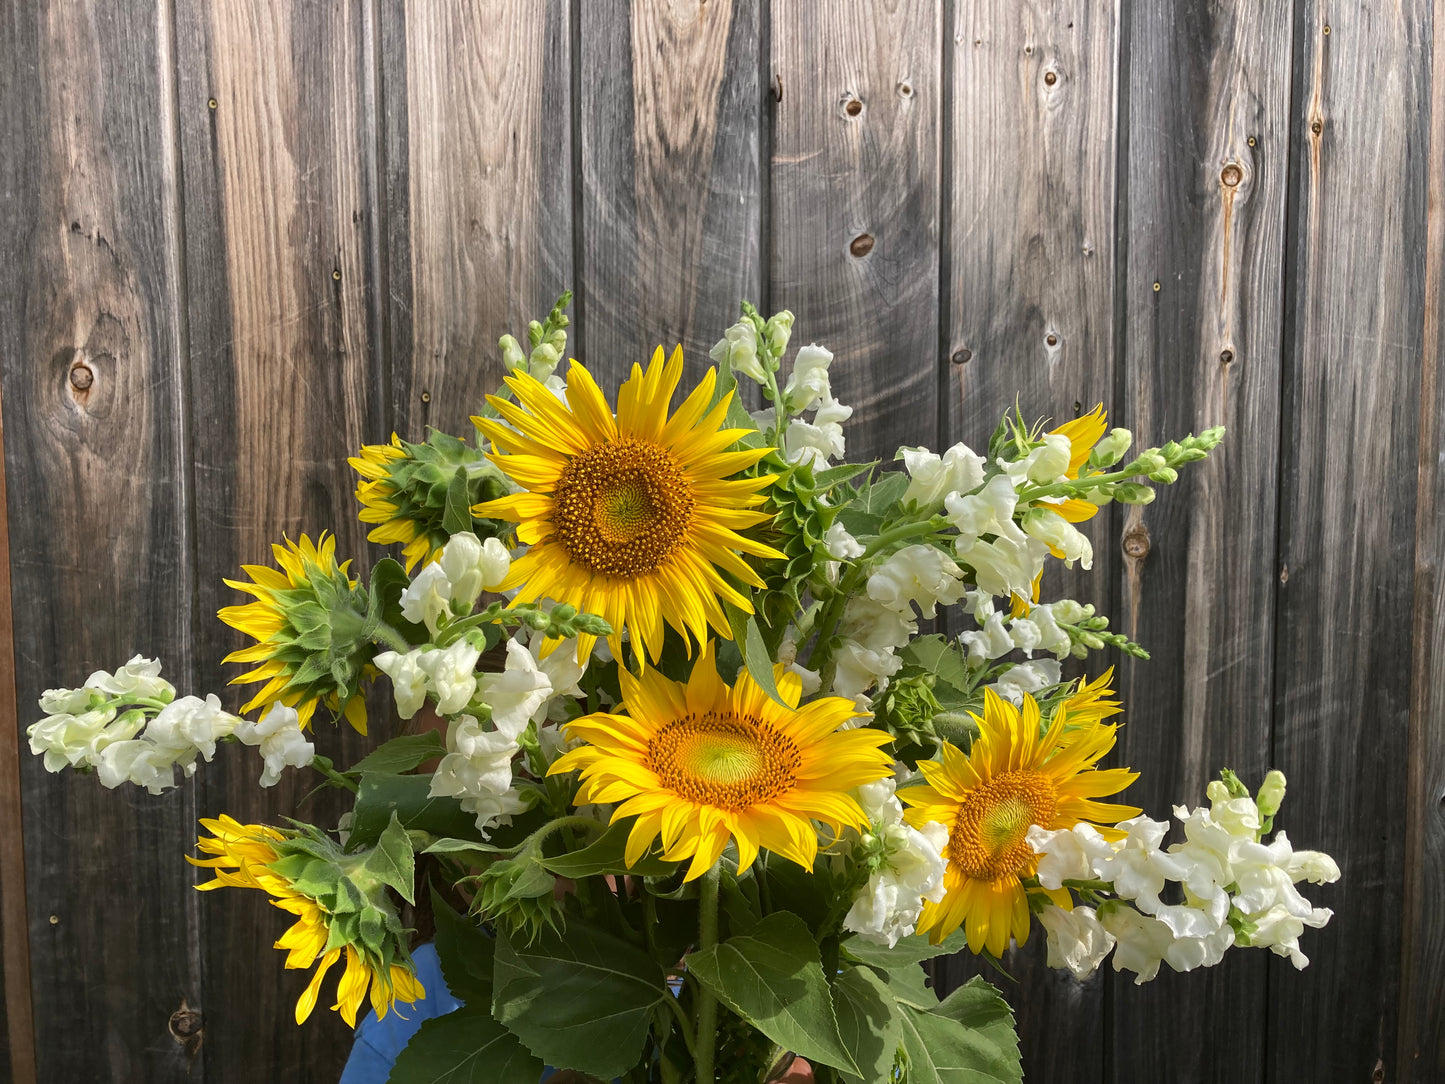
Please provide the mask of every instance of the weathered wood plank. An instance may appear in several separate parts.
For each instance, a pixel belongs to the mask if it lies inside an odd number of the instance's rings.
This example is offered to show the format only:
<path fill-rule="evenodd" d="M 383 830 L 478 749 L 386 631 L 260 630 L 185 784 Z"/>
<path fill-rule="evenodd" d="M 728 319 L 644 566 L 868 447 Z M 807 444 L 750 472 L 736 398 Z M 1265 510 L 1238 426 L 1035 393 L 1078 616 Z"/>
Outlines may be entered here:
<path fill-rule="evenodd" d="M 390 2 L 384 7 L 381 42 L 390 289 L 388 301 L 395 423 L 405 439 L 424 440 L 426 424 L 463 437 L 471 434 L 469 419 L 502 376 L 497 340 L 504 332 L 524 337 L 527 322 L 546 313 L 573 277 L 569 11 L 565 0 L 440 4 Z"/>
<path fill-rule="evenodd" d="M 946 430 L 937 439 L 941 446 L 962 440 L 979 450 L 1016 400 L 1027 418 L 1052 415 L 1058 423 L 1101 401 L 1114 408 L 1114 246 L 1117 5 L 1072 2 L 1052 5 L 991 1 L 956 5 L 948 48 L 951 96 L 946 120 L 949 146 L 943 383 Z M 1003 986 L 1018 1017 L 1025 1070 L 1031 1080 L 1099 1081 L 1103 1073 L 1103 978 L 1082 983 L 1046 967 L 1043 937 L 1009 953 L 1005 966 L 1021 981 Z M 1049 568 L 1044 594 L 1093 602 L 1107 613 L 1119 559 L 1109 540 L 1107 513 L 1083 526 L 1095 548 L 1094 570 Z M 950 983 L 988 971 L 963 955 L 947 966 Z"/>
<path fill-rule="evenodd" d="M 1310 894 L 1336 913 L 1328 928 L 1309 936 L 1310 970 L 1299 975 L 1283 960 L 1270 960 L 1267 1081 L 1395 1079 L 1401 930 L 1412 594 L 1426 217 L 1430 5 L 1420 0 L 1393 5 L 1323 5 L 1309 0 L 1301 10 L 1295 146 L 1298 225 L 1283 418 L 1280 561 L 1277 612 L 1275 763 L 1290 777 L 1291 792 L 1282 826 L 1336 857 L 1345 875 L 1339 885 Z"/>
<path fill-rule="evenodd" d="M 20 729 L 15 676 L 15 631 L 12 606 L 8 509 L 4 459 L 0 453 L 0 826 L 0 958 L 0 970 L 3 974 L 3 1029 L 0 1033 L 0 1066 L 7 1066 L 12 1084 L 36 1084 L 36 1071 L 28 925 L 26 912 Z M 0 404 L 0 450 L 3 450 L 3 404 Z"/>
<path fill-rule="evenodd" d="M 1445 653 L 1439 646 L 1445 636 L 1445 577 L 1441 570 L 1445 555 L 1445 389 L 1440 368 L 1445 361 L 1445 69 L 1445 14 L 1437 3 L 1432 13 L 1428 211 L 1423 308 L 1423 362 L 1421 370 L 1412 679 L 1406 806 L 1405 892 L 1397 1079 L 1416 1084 L 1445 1078 L 1445 806 L 1445 734 L 1439 722 L 1445 718 Z"/>
<path fill-rule="evenodd" d="M 1141 448 L 1222 423 L 1228 427 L 1226 442 L 1209 462 L 1193 466 L 1151 506 L 1129 508 L 1118 524 L 1125 565 L 1116 611 L 1119 623 L 1154 654 L 1150 661 L 1123 660 L 1120 685 L 1131 722 L 1123 731 L 1124 761 L 1144 771 L 1130 801 L 1165 820 L 1173 803 L 1200 804 L 1207 781 L 1229 766 L 1255 786 L 1269 767 L 1275 567 L 1280 362 L 1288 175 L 1291 5 L 1221 5 L 1193 0 L 1168 6 L 1135 5 L 1129 30 L 1128 153 L 1121 422 L 1133 430 Z M 1266 959 L 1261 951 L 1240 952 L 1207 972 L 1179 975 L 1165 968 L 1154 982 L 1139 988 L 1127 974 L 1112 978 L 1111 1080 L 1258 1081 L 1264 1068 Z"/>
<path fill-rule="evenodd" d="M 218 660 L 244 640 L 211 616 L 237 596 L 220 582 L 243 562 L 270 563 L 269 544 L 286 535 L 336 530 L 339 554 L 365 558 L 364 531 L 356 519 L 347 455 L 384 432 L 385 395 L 368 314 L 377 298 L 375 148 L 369 111 L 376 48 L 368 6 L 228 1 L 179 7 L 180 112 L 185 183 L 186 255 L 196 427 L 197 667 L 204 687 L 216 689 L 241 670 Z M 287 923 L 259 892 L 224 891 L 205 897 L 206 1032 L 204 1045 L 209 1079 L 248 1077 L 300 1081 L 334 1081 L 351 1044 L 351 1030 L 331 1011 L 332 987 L 305 1028 L 296 1027 L 289 1011 L 307 976 L 282 970 L 282 956 L 269 947 Z M 315 781 L 292 772 L 270 792 L 258 789 L 259 762 L 249 750 L 231 750 L 202 774 L 204 812 L 270 822 L 289 814 L 334 824 L 335 802 L 298 803 Z M 355 761 L 361 742 L 317 719 L 317 749 L 344 764 Z"/>
<path fill-rule="evenodd" d="M 772 62 L 784 96 L 775 108 L 770 184 L 771 304 L 798 314 L 797 341 L 823 343 L 833 350 L 832 385 L 835 398 L 855 409 L 846 429 L 849 459 L 892 458 L 899 445 L 933 445 L 938 434 L 940 183 L 940 130 L 945 91 L 940 69 L 942 24 L 940 0 L 877 0 L 845 5 L 779 0 L 772 6 Z"/>
<path fill-rule="evenodd" d="M 7 152 L 0 159 L 0 351 L 3 359 L 12 600 L 16 617 L 15 683 L 22 728 L 38 717 L 35 701 L 46 686 L 81 683 L 93 669 L 119 666 L 136 651 L 167 652 L 167 675 L 183 683 L 189 670 L 188 549 L 179 339 L 175 225 L 168 26 L 150 3 L 24 3 L 6 4 L 0 75 L 0 129 Z M 182 1081 L 189 1065 L 166 1026 L 183 999 L 197 1001 L 201 978 L 192 947 L 199 937 L 187 898 L 190 877 L 176 847 L 194 813 L 188 787 L 162 796 L 104 791 L 93 777 L 52 777 L 26 749 L 22 755 L 28 905 L 38 1079 Z"/>
<path fill-rule="evenodd" d="M 686 0 L 597 0 L 580 5 L 578 80 L 581 165 L 579 281 L 582 357 L 606 388 L 625 377 L 634 363 L 646 363 L 657 346 L 681 344 L 688 362 L 684 382 L 695 380 L 710 363 L 707 352 L 737 316 L 740 299 L 762 300 L 760 245 L 761 225 L 759 41 L 759 0 Z"/>

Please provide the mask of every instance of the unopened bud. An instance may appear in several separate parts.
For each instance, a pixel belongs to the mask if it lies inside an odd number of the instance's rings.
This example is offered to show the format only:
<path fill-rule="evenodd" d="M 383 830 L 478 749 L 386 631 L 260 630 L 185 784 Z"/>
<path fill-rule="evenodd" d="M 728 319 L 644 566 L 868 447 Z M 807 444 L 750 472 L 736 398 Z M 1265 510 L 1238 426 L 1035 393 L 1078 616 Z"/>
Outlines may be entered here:
<path fill-rule="evenodd" d="M 1167 460 L 1159 449 L 1149 449 L 1139 455 L 1131 465 L 1133 472 L 1137 474 L 1149 474 L 1155 471 L 1165 468 L 1168 464 Z"/>
<path fill-rule="evenodd" d="M 1156 496 L 1155 492 L 1150 486 L 1138 483 L 1119 483 L 1115 488 L 1114 493 L 1115 499 L 1125 504 L 1146 505 L 1153 502 Z"/>
<path fill-rule="evenodd" d="M 1148 477 L 1153 481 L 1165 484 L 1171 484 L 1177 480 L 1178 476 L 1178 472 L 1174 468 L 1166 467 L 1149 473 Z"/>
<path fill-rule="evenodd" d="M 524 367 L 526 363 L 526 358 L 518 341 L 512 335 L 503 335 L 499 340 L 504 366 L 508 371 Z"/>
<path fill-rule="evenodd" d="M 557 349 L 548 343 L 544 343 L 535 348 L 531 354 L 529 371 L 534 378 L 540 381 L 544 381 L 552 375 L 560 360 L 560 355 Z"/>
<path fill-rule="evenodd" d="M 1132 433 L 1126 428 L 1114 428 L 1111 432 L 1100 440 L 1095 446 L 1090 457 L 1090 462 L 1095 466 L 1103 468 L 1115 465 L 1129 449 L 1132 444 Z"/>
<path fill-rule="evenodd" d="M 789 341 L 795 317 L 789 310 L 784 310 L 768 320 L 765 329 L 766 340 L 770 351 L 774 357 L 780 357 L 785 351 Z"/>
<path fill-rule="evenodd" d="M 1263 817 L 1271 817 L 1278 812 L 1286 793 L 1286 779 L 1283 773 L 1277 770 L 1271 770 L 1266 775 L 1259 789 L 1256 799 L 1256 803 Z"/>

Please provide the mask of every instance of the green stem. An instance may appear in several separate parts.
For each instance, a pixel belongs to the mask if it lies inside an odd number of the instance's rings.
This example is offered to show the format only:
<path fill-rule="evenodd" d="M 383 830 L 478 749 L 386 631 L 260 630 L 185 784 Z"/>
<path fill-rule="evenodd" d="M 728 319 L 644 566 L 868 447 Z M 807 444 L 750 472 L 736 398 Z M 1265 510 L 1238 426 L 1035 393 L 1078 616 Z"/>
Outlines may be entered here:
<path fill-rule="evenodd" d="M 717 1023 L 717 1000 L 715 994 L 705 985 L 700 983 L 695 1013 L 696 1030 L 694 1054 L 697 1084 L 713 1084 L 715 1078 L 714 1063 Z M 699 888 L 699 951 L 706 951 L 717 943 L 720 864 L 716 863 L 702 877 Z"/>
<path fill-rule="evenodd" d="M 398 632 L 385 622 L 378 622 L 371 637 L 374 642 L 380 643 L 401 654 L 408 654 L 414 647 Z"/>
<path fill-rule="evenodd" d="M 695 1054 L 695 1046 L 694 1039 L 691 1033 L 691 1022 L 682 1008 L 678 999 L 670 994 L 665 999 L 677 1020 L 679 1031 L 690 1054 Z"/>
<path fill-rule="evenodd" d="M 349 790 L 354 794 L 359 790 L 358 783 L 349 777 L 335 770 L 333 762 L 327 757 L 318 754 L 313 757 L 311 767 L 333 784 Z"/>

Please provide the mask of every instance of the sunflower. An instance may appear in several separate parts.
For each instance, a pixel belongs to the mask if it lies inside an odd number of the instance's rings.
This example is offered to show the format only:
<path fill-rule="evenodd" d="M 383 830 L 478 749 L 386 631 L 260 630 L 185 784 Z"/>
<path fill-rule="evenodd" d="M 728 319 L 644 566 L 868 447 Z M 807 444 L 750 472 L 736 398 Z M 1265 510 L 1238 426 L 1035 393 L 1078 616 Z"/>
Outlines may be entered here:
<path fill-rule="evenodd" d="M 437 551 L 429 534 L 418 520 L 403 514 L 397 486 L 392 482 L 391 469 L 408 456 L 399 437 L 393 432 L 390 444 L 362 445 L 357 456 L 348 458 L 348 463 L 360 477 L 354 495 L 363 508 L 358 517 L 364 523 L 378 524 L 368 534 L 368 540 L 384 545 L 395 543 L 402 544 L 408 574 L 419 561 L 430 561 Z"/>
<path fill-rule="evenodd" d="M 629 866 L 636 863 L 659 835 L 665 861 L 691 860 L 684 880 L 696 879 L 714 864 L 731 838 L 737 844 L 739 872 L 748 869 L 762 847 L 812 870 L 818 843 L 815 820 L 839 832 L 844 825 L 866 830 L 868 821 L 849 791 L 891 774 L 891 758 L 878 747 L 892 740 L 886 732 L 864 728 L 838 730 L 839 725 L 858 714 L 851 700 L 828 696 L 799 707 L 801 680 L 781 667 L 776 668 L 778 690 L 787 708 L 770 698 L 743 670 L 732 688 L 723 683 L 716 670 L 712 641 L 706 642 L 686 684 L 672 682 L 650 668 L 636 678 L 623 667 L 619 673 L 626 715 L 595 713 L 568 724 L 568 734 L 588 742 L 557 759 L 549 774 L 581 769 L 582 784 L 574 800 L 577 805 L 620 802 L 610 819 L 634 818 L 624 857 Z"/>
<path fill-rule="evenodd" d="M 332 1008 L 339 1011 L 350 1026 L 355 1027 L 357 1013 L 369 990 L 371 1003 L 379 1019 L 383 1019 L 396 1001 L 414 1003 L 426 993 L 410 968 L 390 958 L 401 955 L 383 935 L 383 952 L 346 942 L 332 948 L 334 915 L 321 901 L 297 890 L 293 883 L 276 868 L 292 855 L 287 845 L 291 837 L 267 825 L 244 825 L 224 814 L 218 819 L 203 819 L 201 823 L 212 835 L 198 839 L 198 849 L 213 857 L 201 859 L 186 857 L 193 865 L 214 868 L 216 879 L 196 886 L 203 891 L 229 886 L 260 889 L 272 896 L 271 904 L 296 916 L 296 921 L 275 943 L 275 947 L 287 950 L 286 968 L 303 969 L 318 965 L 296 1005 L 295 1017 L 298 1025 L 307 1019 L 315 1007 L 323 978 L 345 953 L 347 963 L 338 985 L 338 1001 Z"/>
<path fill-rule="evenodd" d="M 271 546 L 278 568 L 255 565 L 242 565 L 252 582 L 225 579 L 226 585 L 255 596 L 256 601 L 219 610 L 220 620 L 258 641 L 230 653 L 222 660 L 261 664 L 232 680 L 231 684 L 266 683 L 242 708 L 243 713 L 278 701 L 297 710 L 301 726 L 307 728 L 319 702 L 345 717 L 359 733 L 367 733 L 366 702 L 356 686 L 361 678 L 374 676 L 375 670 L 359 658 L 367 644 L 354 638 L 349 641 L 335 635 L 330 621 L 335 610 L 350 610 L 362 619 L 347 625 L 361 628 L 368 610 L 367 592 L 346 575 L 350 560 L 338 565 L 335 560 L 335 537 L 322 533 L 315 544 L 304 534 L 299 543 L 290 540 Z M 350 673 L 352 680 L 344 687 L 338 684 L 337 673 Z"/>
<path fill-rule="evenodd" d="M 721 638 L 732 638 L 722 601 L 751 614 L 751 600 L 726 580 L 725 575 L 757 588 L 764 582 L 738 554 L 781 559 L 779 551 L 738 533 L 770 518 L 755 508 L 773 477 L 730 477 L 762 460 L 770 449 L 725 450 L 752 430 L 721 428 L 733 393 L 712 404 L 717 378 L 712 369 L 670 418 L 666 411 L 683 370 L 680 347 L 665 364 L 659 347 L 646 371 L 638 365 L 620 389 L 615 417 L 589 372 L 574 360 L 568 373 L 565 405 L 544 385 L 520 371 L 505 378 L 518 402 L 488 397 L 503 420 L 472 419 L 498 450 L 490 458 L 527 491 L 476 505 L 472 513 L 518 522 L 518 539 L 531 548 L 515 562 L 499 590 L 519 589 L 514 603 L 528 603 L 551 596 L 603 617 L 618 635 L 626 625 L 635 644 L 656 662 L 663 646 L 665 623 L 701 642 L 710 626 Z M 579 658 L 589 654 L 595 637 L 578 637 Z"/>
<path fill-rule="evenodd" d="M 1071 457 L 1065 476 L 1069 479 L 1078 479 L 1096 444 L 1104 435 L 1107 428 L 1106 413 L 1101 402 L 1088 413 L 1057 426 L 1049 433 L 1063 435 L 1070 441 Z M 1077 498 L 1034 502 L 1033 506 L 1053 511 L 1070 523 L 1083 522 L 1093 517 L 1100 509 L 1093 502 Z"/>
<path fill-rule="evenodd" d="M 919 763 L 928 784 L 901 789 L 897 796 L 908 805 L 904 820 L 917 829 L 932 821 L 948 826 L 946 894 L 939 903 L 925 903 L 918 927 L 936 944 L 964 924 L 970 951 L 1001 955 L 1011 936 L 1022 944 L 1028 937 L 1030 910 L 1022 879 L 1035 875 L 1038 857 L 1025 837 L 1032 824 L 1048 829 L 1068 828 L 1084 820 L 1108 826 L 1142 812 L 1134 807 L 1097 802 L 1095 798 L 1119 793 L 1138 776 L 1127 769 L 1098 770 L 1094 765 L 1115 743 L 1115 727 L 1098 723 L 1066 731 L 1067 710 L 1059 708 L 1042 734 L 1038 704 L 1025 694 L 1021 710 L 986 689 L 983 718 L 975 717 L 981 731 L 967 755 L 945 741 L 940 760 Z M 1070 907 L 1067 891 L 1049 894 L 1059 906 Z M 1099 831 L 1112 839 L 1118 832 L 1103 826 Z"/>

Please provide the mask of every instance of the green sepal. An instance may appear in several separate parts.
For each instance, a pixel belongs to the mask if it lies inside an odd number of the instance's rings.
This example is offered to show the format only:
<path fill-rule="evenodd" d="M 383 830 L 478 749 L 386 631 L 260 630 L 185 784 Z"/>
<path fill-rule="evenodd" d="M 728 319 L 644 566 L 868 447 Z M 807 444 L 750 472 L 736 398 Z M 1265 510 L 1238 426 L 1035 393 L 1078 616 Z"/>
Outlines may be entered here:
<path fill-rule="evenodd" d="M 379 837 L 376 847 L 365 860 L 364 869 L 382 882 L 395 890 L 408 903 L 415 904 L 415 860 L 411 841 L 394 810 L 388 825 Z"/>

